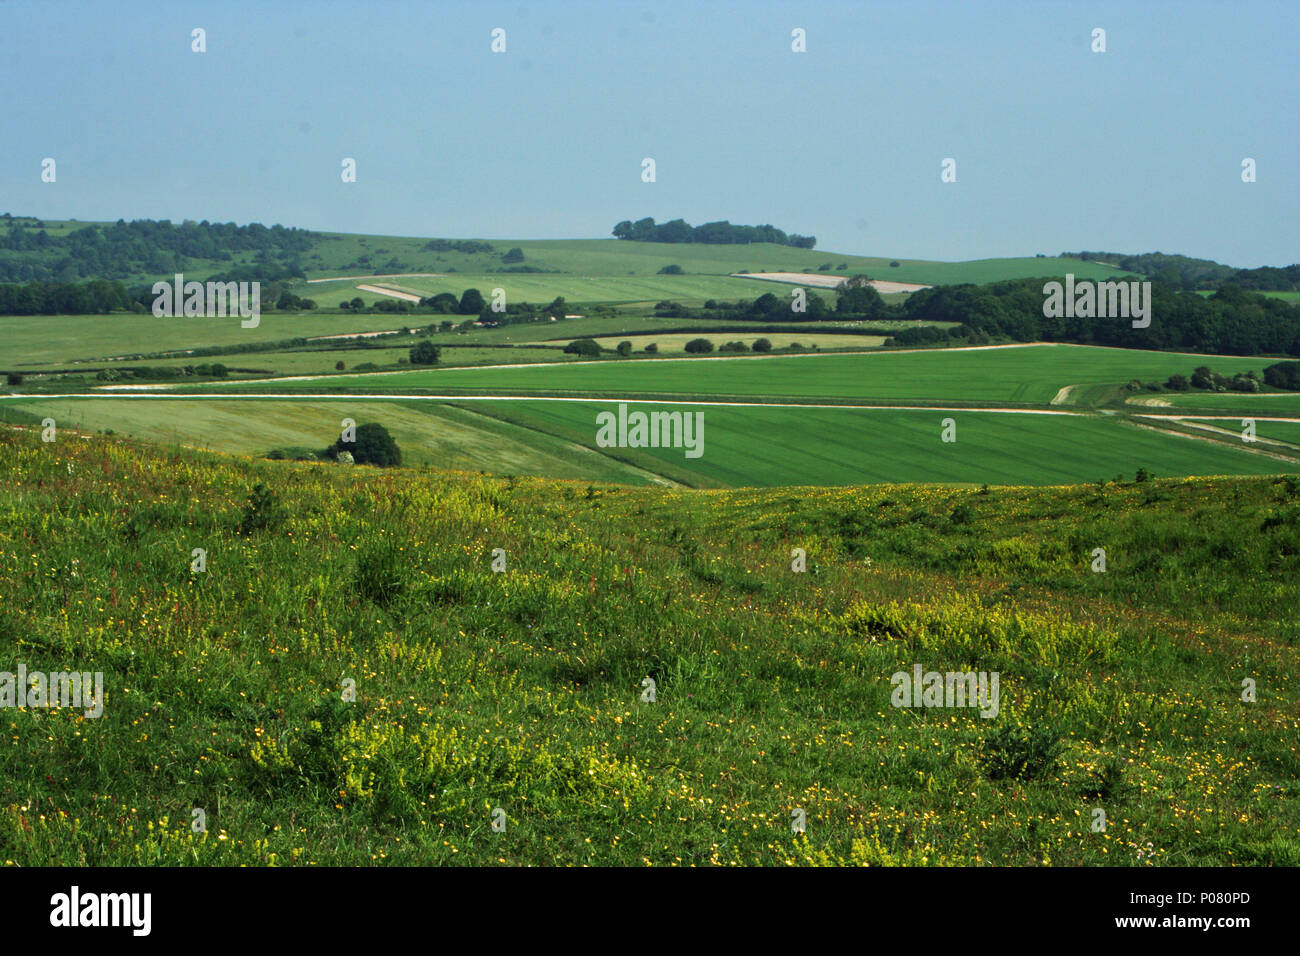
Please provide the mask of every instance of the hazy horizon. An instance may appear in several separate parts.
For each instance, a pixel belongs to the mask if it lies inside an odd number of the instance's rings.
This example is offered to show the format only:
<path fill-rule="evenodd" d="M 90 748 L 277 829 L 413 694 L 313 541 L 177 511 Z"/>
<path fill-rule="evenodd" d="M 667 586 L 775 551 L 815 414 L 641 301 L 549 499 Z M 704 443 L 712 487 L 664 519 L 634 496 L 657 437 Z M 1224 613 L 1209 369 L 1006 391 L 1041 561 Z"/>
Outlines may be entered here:
<path fill-rule="evenodd" d="M 771 225 L 817 238 L 817 249 L 855 255 L 952 261 L 1081 251 L 1180 254 L 1246 268 L 1300 262 L 1300 195 L 1284 172 L 1300 146 L 1293 62 L 1300 26 L 1292 8 L 1281 2 L 1115 4 L 921 3 L 895 6 L 689 3 L 377 3 L 360 12 L 337 3 L 132 4 L 129 19 L 109 5 L 0 2 L 0 77 L 21 91 L 1 112 L 0 194 L 5 211 L 51 219 L 251 222 L 372 235 L 529 240 L 607 238 L 616 221 L 645 217 Z M 956 159 L 957 182 L 940 182 L 940 161 Z M 357 182 L 340 181 L 343 158 L 356 159 Z M 57 160 L 56 182 L 40 180 L 45 156 Z M 494 28 L 506 30 L 506 53 L 490 51 Z M 1093 28 L 1106 30 L 1106 53 L 1091 51 Z M 206 53 L 191 51 L 194 27 L 206 30 Z M 645 156 L 656 160 L 656 182 L 640 179 Z M 806 53 L 790 49 L 795 28 L 806 30 Z M 1257 163 L 1257 182 L 1242 182 L 1241 162 Z"/>

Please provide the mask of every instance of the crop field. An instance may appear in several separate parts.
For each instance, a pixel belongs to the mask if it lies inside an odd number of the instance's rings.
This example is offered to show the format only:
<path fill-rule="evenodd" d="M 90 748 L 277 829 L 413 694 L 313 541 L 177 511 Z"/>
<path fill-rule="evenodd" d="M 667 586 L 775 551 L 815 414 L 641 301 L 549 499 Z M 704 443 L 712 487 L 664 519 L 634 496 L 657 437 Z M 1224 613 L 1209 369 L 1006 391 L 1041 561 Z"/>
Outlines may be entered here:
<path fill-rule="evenodd" d="M 0 368 L 69 367 L 73 362 L 104 359 L 129 354 L 143 354 L 216 346 L 227 346 L 356 332 L 387 331 L 415 324 L 427 326 L 429 319 L 388 314 L 348 314 L 307 312 L 299 314 L 271 312 L 262 314 L 257 328 L 242 328 L 240 318 L 157 318 L 151 315 L 120 314 L 83 316 L 0 316 Z"/>
<path fill-rule="evenodd" d="M 1300 416 L 1300 393 L 1277 392 L 1267 393 L 1249 393 L 1196 391 L 1180 393 L 1163 393 L 1158 400 L 1179 412 L 1186 413 L 1192 410 L 1211 409 L 1224 414 L 1245 413 L 1263 415 Z M 1148 408 L 1153 411 L 1158 408 Z"/>
<path fill-rule="evenodd" d="M 1225 373 L 1264 368 L 1275 359 L 1200 356 L 1064 345 L 1036 345 L 1020 347 L 883 352 L 875 354 L 753 357 L 706 357 L 628 362 L 604 360 L 565 367 L 414 371 L 358 377 L 331 376 L 327 388 L 420 389 L 468 392 L 631 394 L 647 396 L 706 395 L 752 396 L 775 400 L 815 398 L 885 401 L 1049 403 L 1062 387 L 1083 383 L 1122 383 L 1132 379 L 1163 381 L 1172 374 L 1187 374 L 1200 363 Z M 283 382 L 284 388 L 317 388 L 318 381 Z"/>

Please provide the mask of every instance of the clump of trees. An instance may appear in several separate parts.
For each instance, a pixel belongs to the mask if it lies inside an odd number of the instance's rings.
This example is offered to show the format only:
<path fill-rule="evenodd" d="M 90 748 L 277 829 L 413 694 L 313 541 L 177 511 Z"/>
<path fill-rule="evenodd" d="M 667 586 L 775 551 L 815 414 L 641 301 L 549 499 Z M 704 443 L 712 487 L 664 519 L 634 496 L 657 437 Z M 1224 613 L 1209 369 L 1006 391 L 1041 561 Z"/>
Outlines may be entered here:
<path fill-rule="evenodd" d="M 769 224 L 756 226 L 734 225 L 727 220 L 711 222 L 693 227 L 680 218 L 657 225 L 652 217 L 647 217 L 636 221 L 624 220 L 615 225 L 612 232 L 615 238 L 623 240 L 668 243 L 740 244 L 764 242 L 809 249 L 815 248 L 816 237 L 789 234 Z"/>
<path fill-rule="evenodd" d="M 1300 390 L 1300 362 L 1282 362 L 1266 367 L 1263 371 L 1264 382 L 1272 387 L 1289 390 Z"/>
<path fill-rule="evenodd" d="M 714 346 L 712 341 L 706 338 L 696 338 L 685 342 L 684 351 L 693 354 L 704 354 L 714 352 Z"/>
<path fill-rule="evenodd" d="M 602 350 L 599 344 L 593 338 L 580 338 L 572 341 L 566 345 L 563 351 L 568 354 L 574 354 L 585 357 L 598 357 L 602 354 Z"/>

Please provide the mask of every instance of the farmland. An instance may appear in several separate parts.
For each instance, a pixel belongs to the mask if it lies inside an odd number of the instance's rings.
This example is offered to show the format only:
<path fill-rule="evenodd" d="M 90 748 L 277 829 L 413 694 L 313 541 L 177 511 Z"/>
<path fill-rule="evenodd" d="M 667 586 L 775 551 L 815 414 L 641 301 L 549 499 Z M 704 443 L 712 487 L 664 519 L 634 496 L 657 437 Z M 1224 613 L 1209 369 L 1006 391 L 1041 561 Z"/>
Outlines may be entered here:
<path fill-rule="evenodd" d="M 563 368 L 514 368 L 423 370 L 352 377 L 330 376 L 327 388 L 422 389 L 461 393 L 602 394 L 635 394 L 647 396 L 751 396 L 773 400 L 840 399 L 883 401 L 1049 403 L 1064 386 L 1080 384 L 1121 384 L 1133 379 L 1158 382 L 1202 364 L 1226 373 L 1266 367 L 1275 359 L 1200 356 L 1064 345 L 1033 345 L 1001 348 L 904 351 L 877 354 L 752 357 L 702 357 L 619 363 L 611 360 L 578 364 Z M 275 388 L 316 388 L 321 381 L 277 382 Z"/>
<path fill-rule="evenodd" d="M 29 422 L 48 416 L 74 427 L 255 455 L 274 448 L 314 451 L 328 444 L 343 417 L 385 423 L 416 463 L 493 473 L 717 487 L 894 482 L 1031 485 L 1089 482 L 1143 469 L 1155 476 L 1280 473 L 1300 468 L 1296 449 L 1244 445 L 1231 431 L 1196 429 L 1149 405 L 1124 406 L 1124 384 L 1132 379 L 1160 380 L 1203 361 L 1228 373 L 1262 366 L 1270 360 L 1192 356 L 1073 346 L 1043 346 L 764 357 L 618 360 L 318 376 L 176 389 L 82 392 L 79 397 L 16 396 L 0 403 L 0 410 Z M 595 412 L 625 399 L 669 402 L 666 408 L 704 411 L 707 452 L 689 461 L 678 450 L 596 446 Z M 1259 435 L 1287 439 L 1288 423 L 1260 424 Z M 483 350 L 485 361 L 525 350 Z M 942 441 L 942 425 L 952 419 L 955 440 Z M 1091 394 L 1107 400 L 1100 410 L 1085 403 Z M 557 354 L 554 350 L 527 350 L 537 359 Z"/>

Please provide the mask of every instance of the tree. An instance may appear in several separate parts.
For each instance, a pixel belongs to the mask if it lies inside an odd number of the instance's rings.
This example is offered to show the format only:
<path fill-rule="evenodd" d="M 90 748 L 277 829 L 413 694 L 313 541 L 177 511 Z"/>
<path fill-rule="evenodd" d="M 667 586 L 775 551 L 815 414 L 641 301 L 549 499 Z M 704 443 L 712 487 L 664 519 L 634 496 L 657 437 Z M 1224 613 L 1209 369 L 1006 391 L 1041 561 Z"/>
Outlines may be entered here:
<path fill-rule="evenodd" d="M 1264 369 L 1264 381 L 1271 387 L 1289 390 L 1300 390 L 1300 362 L 1281 362 L 1269 366 Z"/>
<path fill-rule="evenodd" d="M 486 303 L 480 291 L 474 288 L 464 290 L 460 300 L 458 312 L 463 315 L 479 315 L 485 307 Z"/>
<path fill-rule="evenodd" d="M 695 354 L 711 353 L 714 349 L 713 343 L 709 339 L 703 338 L 696 338 L 687 342 L 684 347 L 685 352 Z"/>
<path fill-rule="evenodd" d="M 443 292 L 431 297 L 427 297 L 420 300 L 419 306 L 430 308 L 433 312 L 441 314 L 454 314 L 459 312 L 460 306 L 459 301 L 454 294 Z"/>
<path fill-rule="evenodd" d="M 437 364 L 440 358 L 441 349 L 426 339 L 419 342 L 409 350 L 408 356 L 411 364 L 427 366 Z"/>
<path fill-rule="evenodd" d="M 344 371 L 346 367 L 345 361 L 340 360 L 335 363 L 335 369 L 339 371 Z"/>
<path fill-rule="evenodd" d="M 586 357 L 598 357 L 602 352 L 600 345 L 591 338 L 582 338 L 571 341 L 564 349 L 564 353 L 575 354 Z"/>
<path fill-rule="evenodd" d="M 1188 391 L 1190 386 L 1186 376 L 1176 374 L 1169 377 L 1166 383 L 1167 388 L 1174 391 Z"/>
<path fill-rule="evenodd" d="M 765 338 L 756 339 L 752 346 L 753 351 L 757 353 L 764 353 L 771 352 L 772 348 L 772 344 L 769 339 Z"/>
<path fill-rule="evenodd" d="M 658 352 L 658 347 L 656 343 L 650 343 L 645 347 L 644 351 L 647 353 L 654 354 Z"/>
<path fill-rule="evenodd" d="M 626 340 L 619 343 L 616 350 L 620 357 L 626 357 L 630 355 L 634 346 L 631 341 Z"/>
<path fill-rule="evenodd" d="M 665 266 L 658 270 L 658 274 L 669 275 L 679 275 L 683 274 L 683 270 L 681 266 L 676 264 L 665 265 Z"/>
<path fill-rule="evenodd" d="M 376 423 L 366 423 L 357 427 L 354 442 L 343 442 L 341 438 L 337 440 L 322 453 L 321 457 L 327 460 L 335 460 L 340 452 L 349 452 L 356 464 L 371 464 L 383 467 L 401 465 L 401 451 L 385 427 Z"/>
<path fill-rule="evenodd" d="M 365 304 L 361 297 L 355 297 L 348 302 L 350 307 L 353 311 L 364 309 Z"/>
<path fill-rule="evenodd" d="M 502 256 L 503 263 L 515 263 L 524 261 L 525 257 L 521 248 L 517 247 L 513 247 Z"/>
<path fill-rule="evenodd" d="M 228 371 L 227 367 L 220 363 L 215 363 L 211 365 L 210 372 L 211 376 L 217 378 L 223 378 L 227 377 Z"/>
<path fill-rule="evenodd" d="M 880 316 L 885 310 L 885 303 L 875 288 L 870 284 L 871 280 L 866 275 L 855 275 L 846 280 L 835 289 L 838 295 L 835 311 L 842 314 L 857 314 L 872 318 Z"/>

